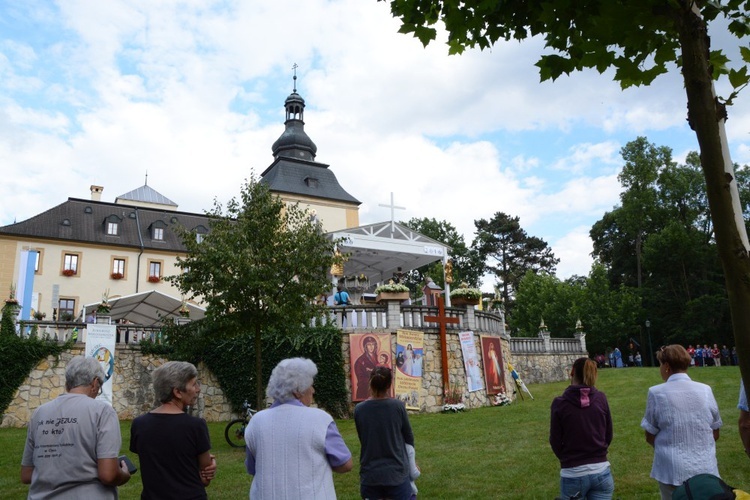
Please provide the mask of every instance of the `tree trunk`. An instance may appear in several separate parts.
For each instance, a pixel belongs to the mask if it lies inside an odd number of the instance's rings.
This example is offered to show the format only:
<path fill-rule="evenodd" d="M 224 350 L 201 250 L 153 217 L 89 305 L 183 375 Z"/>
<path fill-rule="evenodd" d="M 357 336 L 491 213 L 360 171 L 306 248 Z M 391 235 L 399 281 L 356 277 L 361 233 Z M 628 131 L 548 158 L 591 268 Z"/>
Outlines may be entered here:
<path fill-rule="evenodd" d="M 708 57 L 710 48 L 706 24 L 688 5 L 683 11 L 678 23 L 682 53 L 683 73 L 688 105 L 688 120 L 697 137 L 700 148 L 701 163 L 706 180 L 707 196 L 715 233 L 717 248 L 723 268 L 730 307 L 734 336 L 743 379 L 746 387 L 750 386 L 750 261 L 748 257 L 748 241 L 739 200 L 739 193 L 724 129 L 726 114 L 725 107 L 716 100 Z"/>
<path fill-rule="evenodd" d="M 254 344 L 255 355 L 256 373 L 256 410 L 260 410 L 264 407 L 263 403 L 264 395 L 264 391 L 262 375 L 262 353 L 261 330 L 260 325 L 256 320 Z"/>

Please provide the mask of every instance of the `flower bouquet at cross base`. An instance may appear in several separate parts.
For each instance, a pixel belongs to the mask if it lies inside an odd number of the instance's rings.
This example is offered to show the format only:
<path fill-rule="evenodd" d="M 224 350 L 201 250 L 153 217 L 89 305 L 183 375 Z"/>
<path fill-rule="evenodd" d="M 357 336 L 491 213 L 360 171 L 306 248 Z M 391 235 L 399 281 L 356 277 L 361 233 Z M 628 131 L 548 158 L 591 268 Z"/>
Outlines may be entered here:
<path fill-rule="evenodd" d="M 444 404 L 442 408 L 442 412 L 458 412 L 462 411 L 466 408 L 463 402 L 463 391 L 457 387 L 453 386 L 455 387 L 450 387 L 446 390 L 444 398 Z"/>

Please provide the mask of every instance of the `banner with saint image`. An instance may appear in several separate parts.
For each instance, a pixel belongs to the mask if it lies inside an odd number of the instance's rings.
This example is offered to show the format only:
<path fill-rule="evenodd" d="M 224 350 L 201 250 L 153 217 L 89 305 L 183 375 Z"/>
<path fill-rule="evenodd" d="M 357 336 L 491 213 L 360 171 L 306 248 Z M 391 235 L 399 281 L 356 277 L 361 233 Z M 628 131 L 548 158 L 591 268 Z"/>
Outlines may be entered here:
<path fill-rule="evenodd" d="M 103 369 L 105 374 L 105 381 L 102 387 L 102 392 L 96 398 L 105 401 L 111 405 L 112 403 L 112 390 L 115 360 L 116 330 L 116 325 L 100 324 L 87 324 L 86 328 L 87 334 L 85 348 L 85 356 L 94 358 L 99 362 Z"/>
<path fill-rule="evenodd" d="M 484 389 L 484 384 L 482 380 L 474 339 L 474 335 L 472 331 L 459 332 L 460 343 L 462 351 L 468 389 L 469 392 L 472 392 Z"/>
<path fill-rule="evenodd" d="M 352 401 L 362 401 L 370 397 L 369 386 L 370 375 L 376 366 L 386 366 L 393 369 L 392 361 L 390 333 L 366 333 L 364 334 L 350 334 L 350 362 L 351 370 L 350 374 Z"/>
<path fill-rule="evenodd" d="M 424 333 L 419 331 L 397 330 L 395 370 L 395 397 L 405 402 L 408 409 L 420 410 L 420 394 L 422 386 L 422 380 L 424 353 Z"/>
<path fill-rule="evenodd" d="M 505 392 L 503 360 L 502 345 L 499 337 L 480 336 L 485 379 L 487 392 L 488 395 L 493 395 Z"/>

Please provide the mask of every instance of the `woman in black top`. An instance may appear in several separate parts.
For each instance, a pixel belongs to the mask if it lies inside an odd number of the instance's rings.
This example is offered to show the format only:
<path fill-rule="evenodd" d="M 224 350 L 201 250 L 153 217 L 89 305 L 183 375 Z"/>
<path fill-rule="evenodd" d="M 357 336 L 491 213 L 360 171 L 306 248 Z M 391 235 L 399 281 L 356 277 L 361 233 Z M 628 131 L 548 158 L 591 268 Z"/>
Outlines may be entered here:
<path fill-rule="evenodd" d="M 397 500 L 408 500 L 412 494 L 409 472 L 409 461 L 406 449 L 406 444 L 414 446 L 414 438 L 404 403 L 388 396 L 392 380 L 392 371 L 389 367 L 377 366 L 370 375 L 370 385 L 371 397 L 355 407 L 354 416 L 356 428 L 361 445 L 360 466 L 360 491 L 362 498 L 387 498 Z"/>

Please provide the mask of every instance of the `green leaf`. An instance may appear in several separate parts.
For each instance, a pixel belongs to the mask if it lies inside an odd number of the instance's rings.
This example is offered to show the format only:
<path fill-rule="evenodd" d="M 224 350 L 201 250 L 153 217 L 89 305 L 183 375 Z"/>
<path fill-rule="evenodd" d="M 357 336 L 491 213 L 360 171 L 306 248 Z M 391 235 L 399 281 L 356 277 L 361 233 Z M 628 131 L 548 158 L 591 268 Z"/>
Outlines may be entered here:
<path fill-rule="evenodd" d="M 747 85 L 750 80 L 750 76 L 748 74 L 747 68 L 748 67 L 744 66 L 738 70 L 733 69 L 729 71 L 728 77 L 731 84 L 734 89 Z"/>

